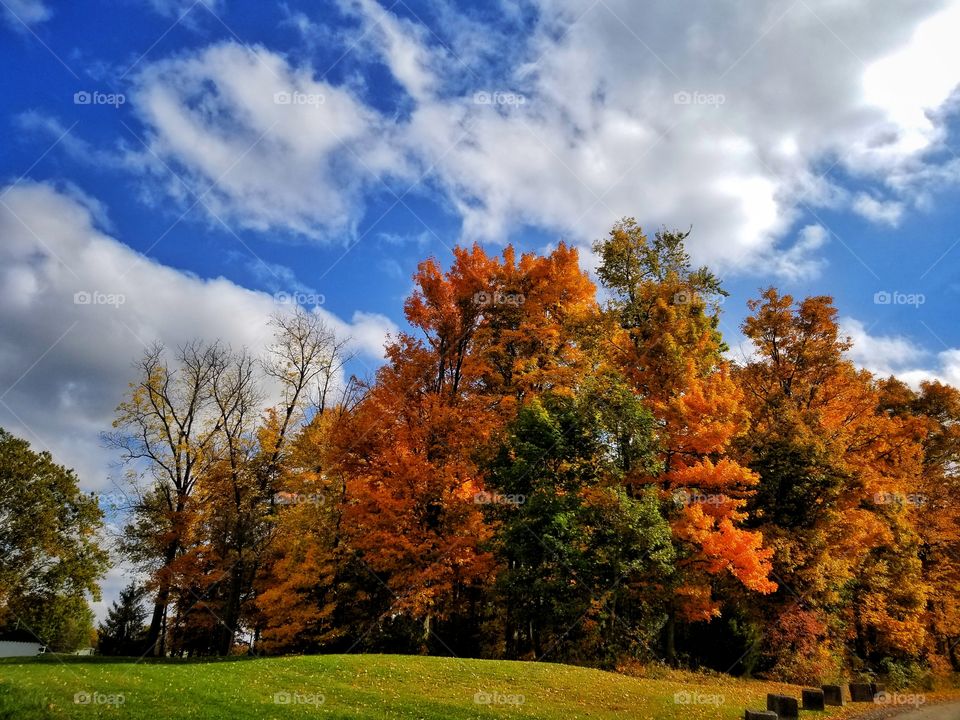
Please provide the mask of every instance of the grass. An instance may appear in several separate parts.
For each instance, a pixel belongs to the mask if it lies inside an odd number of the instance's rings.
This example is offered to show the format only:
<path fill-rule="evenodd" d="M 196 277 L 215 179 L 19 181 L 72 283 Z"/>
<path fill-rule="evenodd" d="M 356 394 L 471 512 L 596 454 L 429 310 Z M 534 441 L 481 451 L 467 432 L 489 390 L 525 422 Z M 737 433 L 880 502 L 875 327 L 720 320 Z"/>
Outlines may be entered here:
<path fill-rule="evenodd" d="M 0 719 L 39 720 L 70 718 L 127 718 L 137 720 L 164 720 L 170 718 L 261 720 L 272 718 L 335 718 L 445 720 L 492 718 L 536 718 L 546 720 L 569 720 L 573 718 L 627 718 L 658 720 L 697 718 L 704 720 L 741 718 L 745 707 L 764 708 L 767 692 L 783 692 L 800 697 L 798 686 L 674 671 L 659 679 L 633 677 L 567 665 L 392 655 L 330 655 L 318 656 L 200 661 L 137 661 L 99 658 L 57 657 L 0 660 Z M 850 706 L 825 713 L 803 713 L 807 718 L 846 718 L 871 707 Z M 702 693 L 699 704 L 676 704 L 676 693 Z M 477 704 L 476 693 L 496 694 L 499 703 Z M 78 693 L 88 693 L 98 701 L 85 704 L 74 702 Z M 275 703 L 275 699 L 291 699 L 290 704 Z"/>

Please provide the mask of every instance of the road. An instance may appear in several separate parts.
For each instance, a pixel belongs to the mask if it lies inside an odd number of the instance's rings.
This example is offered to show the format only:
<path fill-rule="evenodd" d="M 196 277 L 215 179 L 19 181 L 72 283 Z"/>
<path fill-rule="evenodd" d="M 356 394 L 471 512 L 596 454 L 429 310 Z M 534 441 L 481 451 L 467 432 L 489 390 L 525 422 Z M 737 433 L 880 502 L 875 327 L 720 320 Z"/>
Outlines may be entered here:
<path fill-rule="evenodd" d="M 904 720 L 960 720 L 960 702 L 949 702 L 951 703 L 933 704 L 913 710 L 908 710 L 900 712 L 889 709 L 880 714 L 867 716 L 871 720 L 875 719 Z"/>

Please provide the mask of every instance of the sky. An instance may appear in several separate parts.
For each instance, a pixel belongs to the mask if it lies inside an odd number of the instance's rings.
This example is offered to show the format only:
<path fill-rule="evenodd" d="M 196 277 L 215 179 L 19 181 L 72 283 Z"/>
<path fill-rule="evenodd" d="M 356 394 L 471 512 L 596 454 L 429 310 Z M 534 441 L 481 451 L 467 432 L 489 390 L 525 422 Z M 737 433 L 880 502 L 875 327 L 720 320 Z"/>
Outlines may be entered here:
<path fill-rule="evenodd" d="M 662 227 L 689 229 L 692 259 L 716 270 L 729 292 L 721 325 L 735 360 L 750 354 L 739 330 L 749 299 L 771 284 L 796 296 L 834 295 L 858 365 L 915 383 L 934 377 L 960 385 L 960 326 L 954 321 L 960 293 L 960 42 L 960 0 L 543 0 L 467 2 L 432 0 L 102 0 L 98 4 L 27 0 L 0 0 L 0 316 L 0 425 L 77 470 L 84 490 L 111 493 L 120 475 L 115 456 L 101 442 L 145 345 L 220 338 L 236 346 L 263 347 L 270 314 L 298 303 L 322 315 L 357 351 L 350 372 L 369 377 L 382 361 L 384 340 L 405 325 L 401 307 L 418 262 L 431 256 L 448 265 L 454 245 L 478 242 L 494 254 L 510 243 L 525 251 L 545 251 L 562 240 L 580 247 L 583 268 L 595 267 L 590 245 L 623 216 L 633 216 L 651 233 Z M 104 597 L 110 601 L 124 580 L 122 567 L 107 577 Z"/>

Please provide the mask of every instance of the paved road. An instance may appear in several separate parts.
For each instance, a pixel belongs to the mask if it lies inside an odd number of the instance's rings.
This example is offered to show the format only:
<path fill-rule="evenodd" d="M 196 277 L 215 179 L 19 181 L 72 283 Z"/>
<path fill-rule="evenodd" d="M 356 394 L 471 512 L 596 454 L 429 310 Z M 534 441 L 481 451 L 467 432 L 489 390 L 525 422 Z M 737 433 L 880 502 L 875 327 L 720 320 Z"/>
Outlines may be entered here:
<path fill-rule="evenodd" d="M 960 720 L 960 703 L 955 702 L 940 704 L 934 704 L 914 710 L 910 710 L 901 712 L 895 712 L 891 710 L 886 710 L 881 714 L 868 717 L 885 718 L 892 720 Z"/>

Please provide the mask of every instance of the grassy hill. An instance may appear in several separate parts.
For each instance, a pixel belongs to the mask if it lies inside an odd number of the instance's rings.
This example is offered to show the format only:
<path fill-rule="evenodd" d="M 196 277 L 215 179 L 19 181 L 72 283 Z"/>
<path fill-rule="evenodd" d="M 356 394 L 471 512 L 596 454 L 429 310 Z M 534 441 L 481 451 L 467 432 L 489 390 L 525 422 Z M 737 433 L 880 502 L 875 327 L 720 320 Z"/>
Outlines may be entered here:
<path fill-rule="evenodd" d="M 639 678 L 563 665 L 411 656 L 343 655 L 209 661 L 140 661 L 93 658 L 0 659 L 0 718 L 128 718 L 140 720 L 187 718 L 236 720 L 278 718 L 346 718 L 444 720 L 483 718 L 532 718 L 566 720 L 573 718 L 627 718 L 666 720 L 674 718 L 731 719 L 742 717 L 744 707 L 764 707 L 766 692 L 786 692 L 799 696 L 799 688 L 787 685 L 671 671 L 661 678 Z M 870 707 L 850 706 L 830 713 L 815 713 L 817 717 L 849 717 Z"/>

